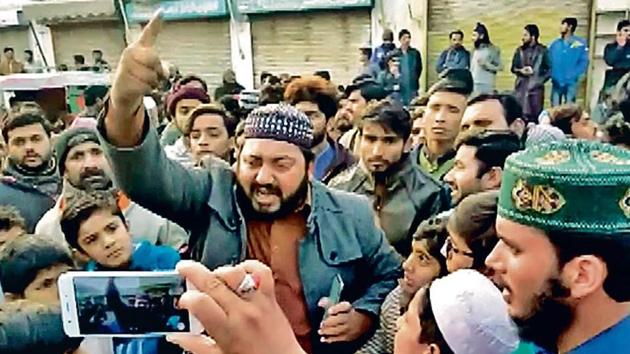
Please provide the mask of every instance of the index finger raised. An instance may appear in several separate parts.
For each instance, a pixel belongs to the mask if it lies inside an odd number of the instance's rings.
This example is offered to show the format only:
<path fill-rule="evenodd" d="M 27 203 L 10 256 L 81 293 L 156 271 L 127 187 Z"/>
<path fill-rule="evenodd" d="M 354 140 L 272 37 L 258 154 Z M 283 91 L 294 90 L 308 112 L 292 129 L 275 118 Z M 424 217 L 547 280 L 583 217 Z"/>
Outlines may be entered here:
<path fill-rule="evenodd" d="M 139 45 L 146 47 L 150 47 L 154 46 L 163 23 L 162 16 L 162 10 L 160 7 L 153 15 L 150 20 L 147 24 L 143 29 L 137 42 Z"/>

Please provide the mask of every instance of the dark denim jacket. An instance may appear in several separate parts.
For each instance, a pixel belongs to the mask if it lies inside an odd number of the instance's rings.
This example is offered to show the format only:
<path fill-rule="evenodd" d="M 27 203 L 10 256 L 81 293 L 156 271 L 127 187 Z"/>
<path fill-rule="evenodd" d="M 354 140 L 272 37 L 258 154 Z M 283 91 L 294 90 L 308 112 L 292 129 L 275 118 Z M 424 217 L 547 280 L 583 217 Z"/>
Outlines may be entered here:
<path fill-rule="evenodd" d="M 236 180 L 231 168 L 221 161 L 215 161 L 205 169 L 188 170 L 167 158 L 161 147 L 155 130 L 146 121 L 141 144 L 134 148 L 115 148 L 104 137 L 103 118 L 99 123 L 99 132 L 105 152 L 109 158 L 118 184 L 129 197 L 142 206 L 190 230 L 192 256 L 211 269 L 221 265 L 238 263 L 246 258 L 247 234 L 246 224 L 236 202 L 235 187 Z M 324 313 L 317 305 L 320 298 L 328 296 L 334 275 L 340 274 L 345 284 L 342 300 L 352 303 L 354 308 L 377 318 L 382 303 L 389 292 L 394 289 L 401 274 L 401 259 L 387 242 L 382 231 L 376 227 L 373 214 L 366 198 L 358 195 L 333 190 L 317 182 L 311 182 L 312 210 L 307 222 L 308 233 L 301 242 L 299 252 L 299 269 L 313 333 L 314 353 L 351 353 L 359 346 L 361 341 L 334 346 L 321 345 L 317 332 Z"/>

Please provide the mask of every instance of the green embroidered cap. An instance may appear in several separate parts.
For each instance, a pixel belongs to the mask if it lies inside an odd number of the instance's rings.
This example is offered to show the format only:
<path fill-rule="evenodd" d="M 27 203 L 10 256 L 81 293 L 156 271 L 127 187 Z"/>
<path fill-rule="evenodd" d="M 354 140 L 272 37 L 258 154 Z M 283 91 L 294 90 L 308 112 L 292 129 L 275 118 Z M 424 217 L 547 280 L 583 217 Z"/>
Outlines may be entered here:
<path fill-rule="evenodd" d="M 498 214 L 507 219 L 547 231 L 560 230 L 569 230 L 577 232 L 610 234 L 622 231 L 630 231 L 630 151 L 602 143 L 578 140 L 566 140 L 566 141 L 532 147 L 511 156 L 506 160 L 499 199 Z"/>

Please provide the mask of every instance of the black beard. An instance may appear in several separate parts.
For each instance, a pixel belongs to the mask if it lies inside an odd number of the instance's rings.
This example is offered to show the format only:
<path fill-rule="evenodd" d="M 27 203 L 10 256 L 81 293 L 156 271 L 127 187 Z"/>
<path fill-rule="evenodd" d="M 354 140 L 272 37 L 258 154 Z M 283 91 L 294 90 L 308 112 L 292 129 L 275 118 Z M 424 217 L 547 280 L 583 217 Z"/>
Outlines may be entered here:
<path fill-rule="evenodd" d="M 528 318 L 522 319 L 513 319 L 519 330 L 519 335 L 521 339 L 531 342 L 544 349 L 553 353 L 557 353 L 557 343 L 560 336 L 569 326 L 572 322 L 575 316 L 571 307 L 560 300 L 567 297 L 570 291 L 560 283 L 558 279 L 550 279 L 547 291 L 538 296 L 536 304 Z"/>
<path fill-rule="evenodd" d="M 112 187 L 112 181 L 109 177 L 105 172 L 101 170 L 95 171 L 87 171 L 81 174 L 79 178 L 78 185 L 74 186 L 82 190 L 88 191 L 92 191 L 107 190 Z"/>
<path fill-rule="evenodd" d="M 318 146 L 321 143 L 325 140 L 326 136 L 326 131 L 323 131 L 321 134 L 313 135 L 312 147 Z"/>
<path fill-rule="evenodd" d="M 303 179 L 295 192 L 282 200 L 280 209 L 272 213 L 266 213 L 260 212 L 254 209 L 252 200 L 248 197 L 240 183 L 237 183 L 236 188 L 237 201 L 245 217 L 253 220 L 272 221 L 285 217 L 296 211 L 305 201 L 307 197 L 309 185 L 308 175 L 306 171 Z"/>

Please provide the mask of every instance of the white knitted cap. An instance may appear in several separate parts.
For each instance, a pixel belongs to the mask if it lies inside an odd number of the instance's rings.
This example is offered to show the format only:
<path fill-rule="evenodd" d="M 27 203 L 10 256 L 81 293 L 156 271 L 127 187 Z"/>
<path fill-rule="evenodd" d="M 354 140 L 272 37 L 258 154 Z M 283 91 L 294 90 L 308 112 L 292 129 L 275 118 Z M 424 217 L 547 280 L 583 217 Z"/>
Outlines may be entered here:
<path fill-rule="evenodd" d="M 517 330 L 509 316 L 507 306 L 498 288 L 486 277 L 477 271 L 467 269 L 460 270 L 433 282 L 430 288 L 430 299 L 432 308 L 437 324 L 447 343 L 455 354 L 510 354 L 517 348 L 519 341 Z"/>

